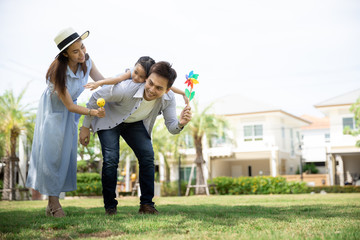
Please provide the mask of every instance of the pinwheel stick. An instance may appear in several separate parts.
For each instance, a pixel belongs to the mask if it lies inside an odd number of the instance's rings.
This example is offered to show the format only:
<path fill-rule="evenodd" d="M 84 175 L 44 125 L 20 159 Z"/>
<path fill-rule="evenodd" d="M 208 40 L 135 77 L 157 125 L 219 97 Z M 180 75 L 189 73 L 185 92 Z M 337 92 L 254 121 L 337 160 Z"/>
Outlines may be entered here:
<path fill-rule="evenodd" d="M 188 101 L 187 105 L 188 107 L 190 105 L 190 99 L 191 101 L 190 97 L 189 98 L 188 96 L 189 101 Z M 189 96 L 191 96 L 192 91 L 193 89 L 191 87 L 190 91 Z"/>

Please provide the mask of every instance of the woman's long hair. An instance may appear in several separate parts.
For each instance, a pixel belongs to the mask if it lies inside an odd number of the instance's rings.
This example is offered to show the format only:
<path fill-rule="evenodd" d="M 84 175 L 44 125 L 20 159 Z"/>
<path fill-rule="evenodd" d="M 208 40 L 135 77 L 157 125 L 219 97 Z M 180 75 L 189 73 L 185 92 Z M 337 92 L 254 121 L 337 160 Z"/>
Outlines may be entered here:
<path fill-rule="evenodd" d="M 47 72 L 46 77 L 46 81 L 51 81 L 54 85 L 54 91 L 57 91 L 63 95 L 65 94 L 66 86 L 66 74 L 68 63 L 69 62 L 68 57 L 64 56 L 64 54 L 63 53 L 68 50 L 66 49 L 60 53 L 59 54 L 54 60 L 51 64 Z M 85 62 L 81 64 L 81 67 L 83 71 L 83 72 L 85 76 L 87 69 L 86 62 L 89 58 L 89 56 L 86 52 L 85 58 Z"/>

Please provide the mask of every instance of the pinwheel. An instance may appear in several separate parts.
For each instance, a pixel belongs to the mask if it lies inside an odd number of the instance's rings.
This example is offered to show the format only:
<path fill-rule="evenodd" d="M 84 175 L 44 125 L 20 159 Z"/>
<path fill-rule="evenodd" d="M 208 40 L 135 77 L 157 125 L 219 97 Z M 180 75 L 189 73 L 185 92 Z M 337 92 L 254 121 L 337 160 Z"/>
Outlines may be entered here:
<path fill-rule="evenodd" d="M 200 82 L 197 79 L 199 75 L 200 74 L 194 74 L 192 70 L 189 74 L 189 75 L 184 76 L 186 77 L 185 85 L 186 83 L 188 88 L 189 87 L 190 87 L 190 91 L 187 87 L 185 90 L 185 94 L 186 96 L 189 100 L 189 102 L 194 98 L 195 92 L 196 91 L 193 91 L 194 84 L 198 84 Z"/>

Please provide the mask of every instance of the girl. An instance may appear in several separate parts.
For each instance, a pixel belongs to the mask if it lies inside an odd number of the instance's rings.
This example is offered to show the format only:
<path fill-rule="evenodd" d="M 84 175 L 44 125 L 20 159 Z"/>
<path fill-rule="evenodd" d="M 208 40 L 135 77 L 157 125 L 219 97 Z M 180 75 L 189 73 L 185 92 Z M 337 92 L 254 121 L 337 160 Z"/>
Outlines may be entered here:
<path fill-rule="evenodd" d="M 50 66 L 46 75 L 47 87 L 42 95 L 40 100 L 36 119 L 31 156 L 26 186 L 34 189 L 45 195 L 48 195 L 48 204 L 46 210 L 46 215 L 56 217 L 64 217 L 65 215 L 59 201 L 60 192 L 64 192 L 76 190 L 77 152 L 77 142 L 78 122 L 81 115 L 87 115 L 101 117 L 105 117 L 105 111 L 103 108 L 91 109 L 77 105 L 77 99 L 84 89 L 83 85 L 87 83 L 89 75 L 96 81 L 103 78 L 88 55 L 82 40 L 88 37 L 89 31 L 85 32 L 80 37 L 72 28 L 68 28 L 61 31 L 55 38 L 55 42 L 59 48 L 60 52 Z"/>
<path fill-rule="evenodd" d="M 99 86 L 116 84 L 120 82 L 128 79 L 132 79 L 133 82 L 139 83 L 143 83 L 148 78 L 150 69 L 151 67 L 155 62 L 152 58 L 147 56 L 144 56 L 139 58 L 139 59 L 135 64 L 133 71 L 129 69 L 127 69 L 125 73 L 116 77 L 106 79 L 94 82 L 88 83 L 83 87 L 93 90 L 99 87 Z M 176 93 L 182 95 L 186 104 L 187 104 L 189 100 L 188 99 L 185 94 L 185 92 L 177 88 L 171 86 L 171 90 Z"/>

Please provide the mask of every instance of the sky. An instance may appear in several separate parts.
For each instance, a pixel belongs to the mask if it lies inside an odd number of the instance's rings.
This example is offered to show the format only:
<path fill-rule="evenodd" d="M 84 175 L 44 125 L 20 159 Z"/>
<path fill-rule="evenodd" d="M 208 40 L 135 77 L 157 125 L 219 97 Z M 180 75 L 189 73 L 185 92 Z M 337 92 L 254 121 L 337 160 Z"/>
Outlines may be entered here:
<path fill-rule="evenodd" d="M 360 1 L 354 0 L 307 0 L 295 1 L 247 0 L 222 1 L 168 0 L 161 1 L 137 0 L 129 1 L 107 0 L 98 1 L 86 0 L 0 0 L 0 94 L 12 89 L 16 96 L 27 86 L 24 102 L 36 107 L 41 95 L 45 88 L 45 74 L 50 64 L 58 53 L 54 38 L 61 29 L 71 26 L 80 34 L 88 30 L 90 34 L 84 43 L 90 56 L 102 74 L 107 77 L 123 72 L 127 68 L 133 66 L 140 56 L 150 56 L 157 61 L 164 60 L 170 62 L 179 74 L 174 86 L 185 90 L 185 75 L 192 70 L 199 75 L 199 84 L 195 86 L 196 98 L 203 106 L 232 94 L 265 103 L 297 116 L 305 114 L 320 117 L 324 115 L 312 106 L 328 99 L 360 88 Z M 92 93 L 87 89 L 81 96 L 78 102 L 86 102 Z"/>

